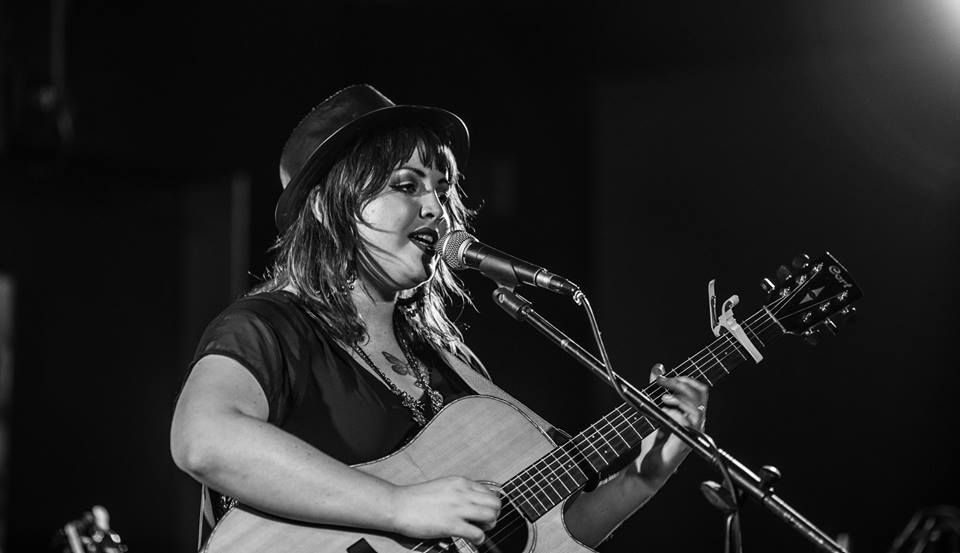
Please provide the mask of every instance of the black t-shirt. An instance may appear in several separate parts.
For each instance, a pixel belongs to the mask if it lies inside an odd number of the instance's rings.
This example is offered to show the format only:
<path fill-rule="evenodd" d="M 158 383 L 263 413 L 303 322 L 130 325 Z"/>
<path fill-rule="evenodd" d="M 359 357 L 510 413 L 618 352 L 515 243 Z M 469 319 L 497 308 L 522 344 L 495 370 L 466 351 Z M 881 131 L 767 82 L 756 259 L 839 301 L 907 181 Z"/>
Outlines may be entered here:
<path fill-rule="evenodd" d="M 362 367 L 341 347 L 324 335 L 297 296 L 289 292 L 279 291 L 246 296 L 233 303 L 208 325 L 201 339 L 192 363 L 209 354 L 222 355 L 233 359 L 248 369 L 260 384 L 269 404 L 268 421 L 346 464 L 354 464 L 375 460 L 397 450 L 420 430 L 398 397 L 371 373 Z M 446 404 L 457 398 L 474 393 L 452 369 L 432 350 L 418 351 L 418 357 L 429 369 L 431 386 L 442 394 Z M 214 519 L 218 519 L 227 503 L 213 492 Z"/>

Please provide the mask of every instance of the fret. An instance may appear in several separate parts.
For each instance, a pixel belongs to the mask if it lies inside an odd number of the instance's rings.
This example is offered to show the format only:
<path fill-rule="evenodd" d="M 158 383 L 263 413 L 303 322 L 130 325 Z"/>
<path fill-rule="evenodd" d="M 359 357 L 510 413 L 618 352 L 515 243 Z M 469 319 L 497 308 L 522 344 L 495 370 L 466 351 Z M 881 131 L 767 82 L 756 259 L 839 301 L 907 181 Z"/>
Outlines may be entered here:
<path fill-rule="evenodd" d="M 629 425 L 624 425 L 626 418 L 617 409 L 607 415 L 603 420 L 607 425 L 603 433 L 610 438 L 606 440 L 617 457 L 628 451 L 635 445 L 627 440 L 621 431 L 621 427 L 625 429 Z"/>
<path fill-rule="evenodd" d="M 565 498 L 581 487 L 582 483 L 563 465 L 559 465 L 559 473 L 557 474 L 557 478 L 566 492 Z"/>
<path fill-rule="evenodd" d="M 625 409 L 626 413 L 623 415 L 628 424 L 628 428 L 633 432 L 636 437 L 636 443 L 640 443 L 645 435 L 643 432 L 639 431 L 637 427 L 639 423 L 646 422 L 636 411 L 625 404 L 622 404 L 619 410 L 621 409 Z"/>
<path fill-rule="evenodd" d="M 626 446 L 625 450 L 628 450 L 632 447 L 630 443 L 623 435 L 618 428 L 619 424 L 612 424 L 613 429 L 616 434 L 624 444 Z M 629 421 L 623 414 L 619 414 L 619 418 L 628 423 L 626 428 L 630 428 Z"/>
<path fill-rule="evenodd" d="M 545 511 L 538 511 L 527 495 L 520 493 L 515 487 L 509 491 L 505 485 L 504 488 L 504 492 L 509 500 L 528 520 L 533 521 L 537 520 Z"/>
<path fill-rule="evenodd" d="M 728 359 L 731 357 L 736 356 L 735 360 L 733 364 L 737 365 L 748 357 L 741 350 L 741 345 L 733 337 L 728 334 L 723 334 L 722 337 L 725 343 L 725 346 L 730 346 L 732 353 L 725 355 Z"/>
<path fill-rule="evenodd" d="M 531 477 L 532 484 L 530 486 L 531 493 L 536 497 L 541 505 L 554 505 L 565 497 L 563 494 L 559 493 L 553 485 L 553 481 L 550 477 L 552 470 L 548 463 L 540 463 L 535 473 Z M 556 497 L 551 497 L 551 490 Z"/>
<path fill-rule="evenodd" d="M 544 474 L 545 483 L 543 489 L 547 496 L 549 503 L 554 504 L 559 503 L 561 500 L 569 495 L 570 490 L 566 490 L 560 491 L 556 485 L 558 481 L 563 484 L 551 463 L 544 463 L 544 467 L 549 471 L 549 475 Z M 549 495 L 551 490 L 557 497 L 554 499 Z M 541 469 L 541 474 L 544 473 Z"/>
<path fill-rule="evenodd" d="M 575 443 L 572 439 L 556 450 L 563 454 L 566 459 L 559 458 L 564 465 L 566 474 L 572 478 L 576 485 L 575 489 L 579 489 L 589 481 L 588 473 L 584 471 L 578 459 L 586 460 L 585 458 L 577 448 Z"/>
<path fill-rule="evenodd" d="M 650 421 L 627 404 L 622 404 L 607 415 L 548 454 L 509 481 L 510 490 L 508 494 L 523 515 L 533 522 L 581 488 L 596 475 L 601 475 L 624 454 L 639 446 L 643 438 L 657 430 Z M 728 333 L 722 333 L 715 341 L 692 357 L 688 357 L 681 369 L 683 374 L 699 375 L 706 383 L 712 385 L 742 362 L 750 358 L 736 339 Z M 774 324 L 756 322 L 752 324 L 740 323 L 761 347 L 782 328 L 769 311 L 763 310 Z M 660 390 L 654 384 L 644 391 L 651 395 Z M 758 313 L 745 320 L 749 321 L 759 317 Z M 700 357 L 699 365 L 695 358 Z"/>
<path fill-rule="evenodd" d="M 589 466 L 590 472 L 592 474 L 599 473 L 603 465 L 603 463 L 599 466 L 595 464 L 588 449 L 584 447 L 581 447 L 581 443 L 590 446 L 597 455 L 593 457 L 594 458 L 598 457 L 602 458 L 596 450 L 583 434 L 582 432 L 579 436 L 580 443 L 574 443 L 578 450 L 582 459 L 582 462 Z"/>
<path fill-rule="evenodd" d="M 706 381 L 708 385 L 713 386 L 714 384 L 708 377 L 706 373 L 705 372 L 701 372 L 701 374 L 702 378 Z"/>
<path fill-rule="evenodd" d="M 591 441 L 593 448 L 600 456 L 603 461 L 602 467 L 609 465 L 611 460 L 606 457 L 603 453 L 605 449 L 610 451 L 612 454 L 616 454 L 617 450 L 612 448 L 603 433 L 597 428 L 593 428 L 593 439 Z M 601 440 L 600 447 L 596 446 Z M 599 436 L 600 440 L 596 440 Z"/>
<path fill-rule="evenodd" d="M 751 333 L 756 340 L 758 341 L 760 346 L 765 347 L 766 347 L 762 340 L 759 337 L 756 333 L 749 325 L 743 324 L 740 326 L 746 330 L 744 331 Z"/>
<path fill-rule="evenodd" d="M 563 477 L 568 476 L 562 463 L 557 463 L 549 460 L 549 455 L 545 460 L 544 465 L 550 470 L 551 478 L 550 485 L 557 491 L 557 482 L 563 487 L 563 491 L 567 494 L 561 494 L 561 499 L 574 491 L 569 487 Z"/>
<path fill-rule="evenodd" d="M 707 376 L 705 371 L 699 368 L 696 364 L 692 359 L 693 358 L 688 358 L 688 362 L 689 362 L 693 365 L 695 370 L 694 373 L 699 373 L 702 378 L 707 381 L 708 384 L 712 386 L 713 384 Z"/>
<path fill-rule="evenodd" d="M 534 507 L 535 511 L 538 513 L 538 517 L 547 512 L 550 507 L 548 507 L 541 501 L 539 496 L 534 492 L 529 495 L 525 495 L 528 504 Z M 537 502 L 536 506 L 530 499 L 531 498 Z"/>
<path fill-rule="evenodd" d="M 716 362 L 726 374 L 730 374 L 730 372 L 722 362 L 716 355 L 711 347 L 708 347 L 707 349 L 713 357 Z"/>
<path fill-rule="evenodd" d="M 611 462 L 603 454 L 601 450 L 596 446 L 595 439 L 589 440 L 591 446 L 600 458 L 601 462 L 601 468 L 609 464 Z M 599 432 L 592 426 L 592 433 L 595 437 Z"/>
<path fill-rule="evenodd" d="M 540 482 L 539 488 L 533 492 L 542 505 L 554 505 L 567 496 L 557 491 L 553 484 L 553 480 L 546 474 L 541 471 L 535 476 Z"/>

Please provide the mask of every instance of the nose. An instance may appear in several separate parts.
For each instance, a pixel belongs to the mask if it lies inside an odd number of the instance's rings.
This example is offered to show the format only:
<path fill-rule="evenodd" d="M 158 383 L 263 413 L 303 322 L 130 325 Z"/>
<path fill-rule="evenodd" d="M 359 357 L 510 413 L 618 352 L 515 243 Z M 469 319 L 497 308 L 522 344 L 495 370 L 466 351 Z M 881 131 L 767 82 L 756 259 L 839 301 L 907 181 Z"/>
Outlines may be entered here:
<path fill-rule="evenodd" d="M 444 214 L 444 209 L 443 205 L 440 201 L 437 191 L 431 190 L 422 196 L 423 199 L 420 212 L 421 217 L 425 219 L 433 219 L 442 218 Z"/>

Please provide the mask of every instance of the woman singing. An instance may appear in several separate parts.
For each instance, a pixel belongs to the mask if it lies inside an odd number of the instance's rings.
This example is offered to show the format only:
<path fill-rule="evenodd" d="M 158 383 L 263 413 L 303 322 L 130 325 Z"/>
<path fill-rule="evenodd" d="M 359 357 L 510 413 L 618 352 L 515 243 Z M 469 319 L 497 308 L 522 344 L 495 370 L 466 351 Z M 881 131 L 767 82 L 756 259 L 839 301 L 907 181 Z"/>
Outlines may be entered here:
<path fill-rule="evenodd" d="M 410 441 L 446 404 L 478 392 L 467 381 L 481 379 L 489 387 L 485 374 L 445 311 L 446 300 L 466 295 L 434 249 L 447 231 L 466 228 L 471 213 L 462 202 L 458 181 L 469 150 L 468 130 L 458 116 L 438 108 L 396 105 L 370 86 L 344 88 L 314 108 L 295 128 L 283 151 L 280 168 L 283 190 L 276 209 L 276 258 L 267 281 L 225 309 L 205 330 L 176 406 L 171 433 L 171 452 L 177 465 L 212 491 L 206 521 L 213 523 L 236 502 L 264 513 L 298 521 L 363 529 L 421 539 L 459 537 L 480 545 L 494 530 L 502 504 L 499 487 L 457 474 L 400 485 L 350 466 L 385 457 Z M 684 458 L 687 450 L 676 437 L 657 434 L 645 439 L 635 460 L 591 491 L 573 496 L 563 512 L 563 522 L 573 539 L 595 547 L 656 492 Z M 699 428 L 703 427 L 708 388 L 689 378 L 665 379 L 655 374 L 670 392 L 663 400 L 677 422 Z"/>

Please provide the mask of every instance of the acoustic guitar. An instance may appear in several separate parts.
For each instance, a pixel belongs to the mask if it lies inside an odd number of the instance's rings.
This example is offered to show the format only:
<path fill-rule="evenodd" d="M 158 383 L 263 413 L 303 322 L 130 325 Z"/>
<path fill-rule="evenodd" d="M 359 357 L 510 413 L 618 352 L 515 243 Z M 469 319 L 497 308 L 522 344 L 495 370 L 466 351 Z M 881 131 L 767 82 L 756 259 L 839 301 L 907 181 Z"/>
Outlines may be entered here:
<path fill-rule="evenodd" d="M 402 553 L 410 552 L 503 553 L 584 553 L 592 550 L 572 538 L 563 523 L 564 502 L 600 475 L 606 474 L 637 452 L 643 438 L 656 430 L 653 424 L 627 404 L 623 404 L 559 447 L 514 404 L 489 396 L 468 396 L 447 404 L 408 445 L 386 457 L 353 467 L 401 486 L 456 475 L 502 487 L 502 509 L 495 528 L 487 533 L 487 540 L 478 547 L 461 539 L 422 540 L 386 533 L 283 520 L 240 505 L 229 511 L 218 523 L 203 549 L 209 553 Z M 727 331 L 666 374 L 691 376 L 712 385 L 779 336 L 786 334 L 812 337 L 836 329 L 835 319 L 853 314 L 852 303 L 863 295 L 845 268 L 828 252 L 812 262 L 801 261 L 793 272 L 781 268 L 782 281 L 778 286 L 766 280 L 769 298 L 762 308 L 739 323 L 754 348 L 749 348 Z M 645 392 L 658 398 L 663 389 L 652 383 Z"/>

